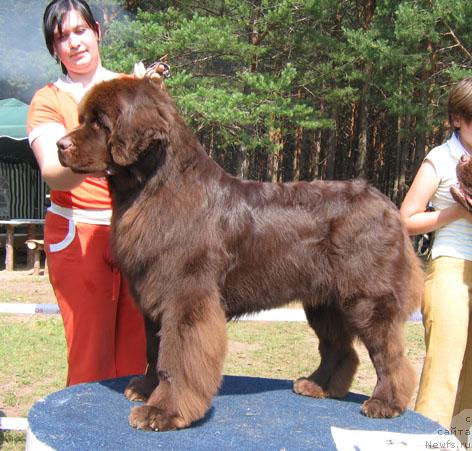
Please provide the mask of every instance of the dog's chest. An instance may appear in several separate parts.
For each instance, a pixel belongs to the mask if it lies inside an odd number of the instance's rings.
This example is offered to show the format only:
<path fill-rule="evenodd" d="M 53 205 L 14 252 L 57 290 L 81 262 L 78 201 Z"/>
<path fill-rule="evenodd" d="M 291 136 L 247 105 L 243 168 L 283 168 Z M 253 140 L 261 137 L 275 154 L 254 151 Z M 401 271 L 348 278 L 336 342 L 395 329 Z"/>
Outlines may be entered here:
<path fill-rule="evenodd" d="M 153 218 L 146 214 L 145 207 L 140 205 L 136 205 L 125 210 L 117 209 L 112 223 L 113 231 L 114 247 L 116 255 L 120 261 L 132 257 L 135 259 L 146 253 L 152 240 L 154 225 Z"/>

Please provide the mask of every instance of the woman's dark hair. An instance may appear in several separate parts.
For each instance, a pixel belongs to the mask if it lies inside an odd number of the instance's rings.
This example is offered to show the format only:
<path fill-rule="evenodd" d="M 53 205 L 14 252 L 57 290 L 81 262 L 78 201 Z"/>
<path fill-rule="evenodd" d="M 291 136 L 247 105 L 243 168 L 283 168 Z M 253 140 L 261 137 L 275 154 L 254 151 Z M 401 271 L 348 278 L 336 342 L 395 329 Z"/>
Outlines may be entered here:
<path fill-rule="evenodd" d="M 75 9 L 80 15 L 88 26 L 92 29 L 97 36 L 99 36 L 99 27 L 90 7 L 84 0 L 53 0 L 48 5 L 45 10 L 43 17 L 43 29 L 46 45 L 50 54 L 55 57 L 54 44 L 54 32 L 57 26 L 60 35 L 62 32 L 62 28 L 64 19 L 67 13 Z M 61 62 L 62 70 L 64 74 L 68 73 L 65 67 Z"/>

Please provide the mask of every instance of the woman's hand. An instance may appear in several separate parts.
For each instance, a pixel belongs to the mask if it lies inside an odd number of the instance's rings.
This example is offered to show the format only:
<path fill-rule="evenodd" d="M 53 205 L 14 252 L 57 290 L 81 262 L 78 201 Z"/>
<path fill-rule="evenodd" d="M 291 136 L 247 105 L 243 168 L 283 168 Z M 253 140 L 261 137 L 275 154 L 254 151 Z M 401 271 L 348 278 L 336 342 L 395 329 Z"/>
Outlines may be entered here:
<path fill-rule="evenodd" d="M 458 213 L 458 219 L 464 219 L 471 223 L 472 223 L 472 213 L 463 206 L 461 204 L 457 203 L 458 204 L 453 207 L 458 209 L 457 215 Z"/>
<path fill-rule="evenodd" d="M 143 62 L 139 62 L 134 65 L 133 74 L 136 78 L 143 78 L 145 77 L 159 79 L 164 79 L 170 77 L 170 68 L 168 64 L 162 61 L 157 61 L 147 67 L 144 66 Z"/>

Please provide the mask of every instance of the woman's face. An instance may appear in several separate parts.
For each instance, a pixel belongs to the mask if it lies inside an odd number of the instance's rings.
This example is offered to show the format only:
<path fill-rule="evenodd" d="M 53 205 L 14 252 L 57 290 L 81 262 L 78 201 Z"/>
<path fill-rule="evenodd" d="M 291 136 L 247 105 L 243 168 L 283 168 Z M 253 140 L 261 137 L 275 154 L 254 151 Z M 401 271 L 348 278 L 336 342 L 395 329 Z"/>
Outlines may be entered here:
<path fill-rule="evenodd" d="M 472 121 L 468 121 L 461 117 L 457 116 L 453 118 L 453 124 L 455 128 L 459 129 L 460 139 L 462 144 L 467 151 L 472 155 Z"/>
<path fill-rule="evenodd" d="M 54 48 L 57 56 L 66 68 L 69 75 L 72 76 L 75 74 L 84 75 L 95 71 L 100 60 L 98 44 L 98 37 L 92 29 L 87 24 L 79 13 L 75 10 L 71 10 L 64 18 L 62 26 L 62 34 L 60 34 L 56 26 L 54 34 Z"/>

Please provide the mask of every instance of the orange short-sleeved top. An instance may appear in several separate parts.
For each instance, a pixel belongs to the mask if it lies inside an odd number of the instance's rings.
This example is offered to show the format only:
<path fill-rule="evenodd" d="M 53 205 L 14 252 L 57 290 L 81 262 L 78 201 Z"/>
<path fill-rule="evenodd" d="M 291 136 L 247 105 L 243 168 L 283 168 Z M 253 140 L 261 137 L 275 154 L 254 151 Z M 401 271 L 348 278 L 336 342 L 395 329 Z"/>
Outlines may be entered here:
<path fill-rule="evenodd" d="M 27 120 L 27 131 L 30 143 L 43 134 L 54 129 L 60 129 L 64 135 L 78 126 L 78 113 L 77 109 L 79 100 L 84 92 L 78 92 L 73 83 L 60 78 L 57 82 L 51 83 L 40 89 L 34 95 L 29 108 Z M 51 190 L 51 201 L 61 207 L 85 209 L 111 209 L 111 198 L 106 178 L 94 177 L 87 177 L 79 186 L 69 191 Z M 118 75 L 103 69 L 103 80 L 113 78 Z M 52 153 L 57 149 L 51 149 Z"/>

